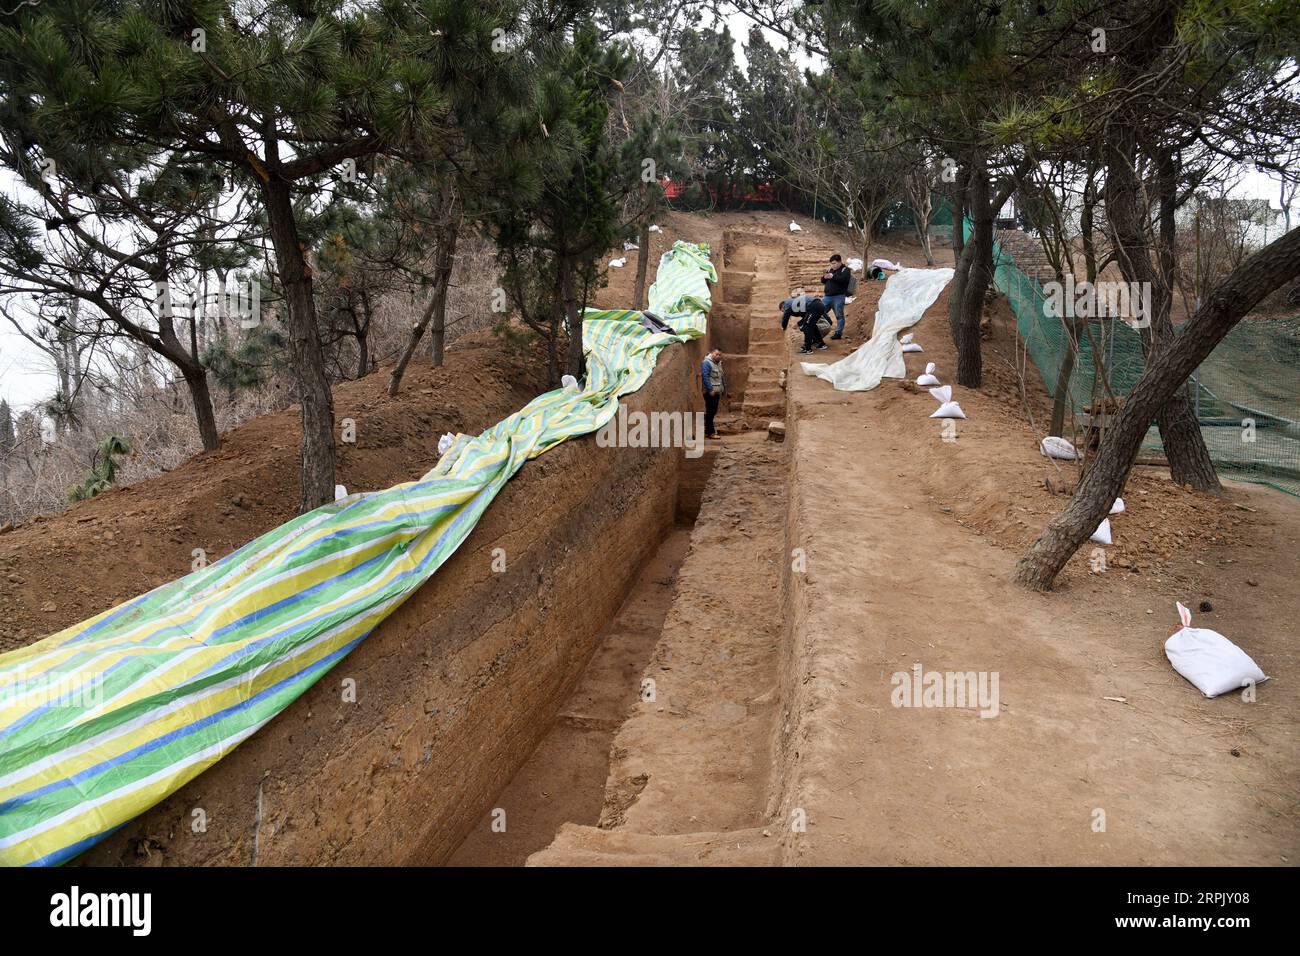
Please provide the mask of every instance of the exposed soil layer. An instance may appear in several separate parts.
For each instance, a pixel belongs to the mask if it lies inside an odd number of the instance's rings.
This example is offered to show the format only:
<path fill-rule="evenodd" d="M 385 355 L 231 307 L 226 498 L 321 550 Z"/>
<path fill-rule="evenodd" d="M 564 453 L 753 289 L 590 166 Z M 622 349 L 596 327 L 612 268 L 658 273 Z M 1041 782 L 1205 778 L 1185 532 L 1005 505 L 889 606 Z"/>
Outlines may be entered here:
<path fill-rule="evenodd" d="M 786 448 L 754 432 L 723 438 L 686 556 L 679 570 L 661 633 L 648 663 L 628 684 L 644 692 L 624 709 L 623 720 L 614 736 L 599 818 L 571 816 L 550 848 L 529 858 L 530 865 L 714 863 L 775 863 L 780 842 L 763 826 L 769 817 L 773 767 L 769 745 L 779 713 L 778 670 L 782 640 L 780 578 L 786 560 L 785 535 L 786 495 Z"/>

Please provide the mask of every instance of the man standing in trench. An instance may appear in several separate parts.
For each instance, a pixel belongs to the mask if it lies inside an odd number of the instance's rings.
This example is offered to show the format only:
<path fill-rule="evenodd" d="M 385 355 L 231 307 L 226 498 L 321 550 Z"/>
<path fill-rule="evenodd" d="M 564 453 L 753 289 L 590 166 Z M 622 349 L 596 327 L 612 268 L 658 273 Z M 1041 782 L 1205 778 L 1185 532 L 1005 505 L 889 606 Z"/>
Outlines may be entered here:
<path fill-rule="evenodd" d="M 722 397 L 727 391 L 722 364 L 722 350 L 714 349 L 707 354 L 701 365 L 702 386 L 705 405 L 705 433 L 709 439 L 721 439 L 716 430 L 715 418 Z"/>

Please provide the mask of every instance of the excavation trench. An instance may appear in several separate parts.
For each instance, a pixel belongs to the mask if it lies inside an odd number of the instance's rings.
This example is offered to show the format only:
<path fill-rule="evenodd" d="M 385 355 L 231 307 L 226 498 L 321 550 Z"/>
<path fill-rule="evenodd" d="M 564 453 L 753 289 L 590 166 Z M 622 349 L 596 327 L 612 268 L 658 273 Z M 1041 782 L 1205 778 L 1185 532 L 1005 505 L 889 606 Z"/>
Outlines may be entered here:
<path fill-rule="evenodd" d="M 584 669 L 576 687 L 553 720 L 537 748 L 498 795 L 447 863 L 468 866 L 511 866 L 524 864 L 531 854 L 548 846 L 564 823 L 598 825 L 603 808 L 613 739 L 627 712 L 639 698 L 642 676 L 659 641 L 679 568 L 689 551 L 691 527 L 680 522 L 670 529 L 641 569 L 628 596 L 601 632 L 593 657 Z M 712 463 L 712 454 L 700 460 Z"/>
<path fill-rule="evenodd" d="M 643 565 L 624 602 L 603 628 L 592 658 L 533 753 L 494 799 L 448 862 L 454 865 L 572 864 L 590 862 L 688 862 L 700 833 L 732 835 L 757 830 L 769 819 L 775 783 L 773 737 L 780 704 L 780 667 L 784 635 L 781 584 L 787 511 L 785 447 L 750 432 L 710 445 L 707 456 L 683 470 L 680 518 Z M 706 480 L 696 506 L 693 489 Z M 775 840 L 761 851 L 776 853 Z"/>
<path fill-rule="evenodd" d="M 528 465 L 510 482 L 448 562 L 348 656 L 263 729 L 167 798 L 88 849 L 76 862 L 95 865 L 295 865 L 512 864 L 562 861 L 575 834 L 645 833 L 674 839 L 695 829 L 729 834 L 759 826 L 769 816 L 782 632 L 780 601 L 787 499 L 785 447 L 751 430 L 708 443 L 703 458 L 690 458 L 681 447 L 603 447 L 592 435 L 564 443 Z M 746 350 L 752 372 L 733 384 L 750 412 L 784 414 L 784 394 L 776 388 L 771 308 L 746 314 L 748 296 L 774 302 L 784 279 L 784 245 L 742 246 L 730 255 L 720 283 L 729 293 L 710 328 L 710 341 Z M 700 363 L 706 343 L 694 342 L 664 350 L 648 383 L 624 399 L 629 414 L 700 413 Z M 376 404 L 367 419 L 374 461 L 394 461 L 387 414 L 405 422 L 406 406 Z M 494 388 L 466 351 L 441 371 L 447 386 Z M 460 426 L 425 416 L 420 436 Z M 387 470 L 362 481 L 380 486 L 395 479 Z M 393 471 L 419 471 L 423 461 L 401 461 Z"/>
<path fill-rule="evenodd" d="M 92 864 L 267 865 L 434 864 L 448 861 L 538 750 L 556 723 L 575 728 L 591 761 L 599 761 L 598 733 L 608 733 L 617 717 L 610 697 L 600 697 L 601 707 L 568 705 L 598 647 L 619 653 L 598 658 L 597 666 L 634 670 L 654 635 L 654 608 L 643 592 L 671 573 L 698 505 L 711 457 L 690 458 L 682 447 L 605 446 L 588 435 L 558 446 L 524 467 L 504 488 L 464 543 L 434 575 L 347 657 L 266 727 L 181 789 L 87 851 L 79 861 Z M 694 414 L 700 410 L 699 371 L 703 342 L 665 349 L 649 382 L 624 399 L 629 415 Z M 616 629 L 632 629 L 638 606 L 647 607 L 636 640 L 610 641 Z M 207 826 L 200 831 L 190 825 L 199 809 Z M 582 787 L 564 792 L 577 800 Z"/>
<path fill-rule="evenodd" d="M 590 660 L 533 752 L 492 800 L 448 862 L 455 865 L 565 864 L 608 861 L 681 862 L 700 857 L 700 831 L 730 842 L 731 835 L 760 829 L 773 810 L 774 762 L 783 640 L 782 585 L 787 517 L 786 449 L 752 430 L 784 416 L 784 393 L 779 380 L 786 356 L 778 316 L 772 308 L 785 283 L 785 241 L 731 230 L 724 236 L 722 265 L 709 327 L 709 345 L 723 350 L 732 400 L 722 419 L 728 437 L 700 458 L 681 461 L 675 521 L 641 567 L 623 603 L 603 626 Z M 758 856 L 777 852 L 776 841 L 757 840 Z"/>

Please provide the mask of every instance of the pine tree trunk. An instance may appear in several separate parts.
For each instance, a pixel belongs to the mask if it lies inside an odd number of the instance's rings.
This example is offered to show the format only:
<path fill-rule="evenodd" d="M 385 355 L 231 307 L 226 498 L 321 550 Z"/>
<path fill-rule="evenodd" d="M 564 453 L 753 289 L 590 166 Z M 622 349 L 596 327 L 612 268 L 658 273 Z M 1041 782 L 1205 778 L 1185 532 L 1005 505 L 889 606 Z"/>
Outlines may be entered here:
<path fill-rule="evenodd" d="M 1130 128 L 1120 128 L 1114 135 L 1108 160 L 1105 199 L 1107 214 L 1113 231 L 1118 261 L 1126 281 L 1145 285 L 1151 289 L 1152 313 L 1149 328 L 1142 333 L 1143 350 L 1148 364 L 1170 347 L 1176 335 L 1170 315 L 1172 262 L 1165 262 L 1157 269 L 1146 233 L 1146 216 L 1142 215 L 1135 165 L 1137 156 L 1135 132 Z M 1171 407 L 1160 414 L 1157 421 L 1173 481 L 1200 490 L 1218 492 L 1221 486 L 1194 414 L 1188 391 L 1181 388 L 1170 395 Z M 1162 170 L 1161 190 L 1166 191 L 1173 185 L 1168 168 Z M 1166 194 L 1160 215 L 1172 217 L 1172 202 Z M 1161 246 L 1172 246 L 1172 234 L 1167 231 Z M 1173 253 L 1161 248 L 1161 258 Z M 1171 224 L 1165 224 L 1162 229 L 1171 230 Z"/>
<path fill-rule="evenodd" d="M 650 254 L 650 243 L 651 239 L 649 215 L 642 222 L 638 238 L 638 260 L 634 287 L 632 307 L 639 310 L 646 308 L 646 284 Z"/>
<path fill-rule="evenodd" d="M 202 445 L 204 452 L 216 450 L 220 447 L 220 439 L 215 419 L 214 409 L 207 379 L 206 370 L 196 362 L 192 366 L 182 367 L 182 375 L 190 393 Z"/>
<path fill-rule="evenodd" d="M 949 319 L 950 336 L 955 343 L 957 341 L 963 291 L 975 249 L 965 241 L 964 230 L 966 210 L 968 206 L 969 174 L 964 173 L 958 183 L 953 237 L 954 259 L 954 276 L 950 283 L 949 300 Z"/>
<path fill-rule="evenodd" d="M 569 334 L 565 365 L 567 373 L 581 379 L 583 375 L 584 361 L 583 338 L 583 320 L 580 313 L 574 278 L 575 263 L 568 258 L 561 260 L 561 290 L 564 312 L 569 330 Z"/>
<path fill-rule="evenodd" d="M 933 267 L 935 263 L 932 251 L 929 232 L 929 226 L 928 221 L 924 227 L 918 221 L 917 226 L 918 238 L 928 267 Z"/>
<path fill-rule="evenodd" d="M 1036 542 L 1017 564 L 1015 581 L 1033 590 L 1048 590 L 1061 569 L 1100 524 L 1123 487 L 1152 419 L 1167 407 L 1179 389 L 1184 389 L 1188 378 L 1244 315 L 1268 294 L 1300 275 L 1300 229 L 1292 230 L 1249 259 L 1211 292 L 1202 306 L 1178 333 L 1170 345 L 1152 358 L 1107 431 L 1095 460 L 1085 473 L 1067 509 L 1050 522 Z"/>
<path fill-rule="evenodd" d="M 1080 323 L 1087 320 L 1076 320 L 1063 317 L 1061 321 L 1067 330 L 1067 347 L 1059 369 L 1054 395 L 1053 410 L 1048 435 L 1061 437 L 1064 426 L 1065 408 L 1069 390 L 1069 384 L 1074 367 L 1077 350 L 1079 346 Z"/>
<path fill-rule="evenodd" d="M 968 261 L 959 292 L 954 290 L 957 300 L 955 316 L 950 310 L 950 323 L 957 352 L 956 382 L 963 387 L 979 388 L 982 382 L 982 362 L 980 328 L 985 293 L 992 278 L 993 213 L 990 208 L 988 171 L 981 166 L 972 170 L 969 182 L 969 191 L 973 225 L 971 241 L 963 251 L 962 259 Z"/>
<path fill-rule="evenodd" d="M 141 344 L 158 354 L 171 363 L 179 370 L 190 394 L 199 434 L 204 451 L 213 451 L 220 447 L 220 440 L 215 421 L 214 408 L 207 379 L 207 371 L 196 356 L 186 349 L 176 335 L 173 319 L 169 314 L 159 317 L 157 341 L 141 340 Z M 119 315 L 112 306 L 100 305 L 111 318 Z"/>
<path fill-rule="evenodd" d="M 439 367 L 443 364 L 445 349 L 445 315 L 451 275 L 454 267 L 455 251 L 459 229 L 458 221 L 440 239 L 435 267 L 433 292 L 421 317 L 412 328 L 405 346 L 391 375 L 388 390 L 390 396 L 396 396 L 405 371 L 421 340 L 426 329 L 432 324 L 432 367 Z"/>
<path fill-rule="evenodd" d="M 954 198 L 952 214 L 953 222 L 952 243 L 954 258 L 954 268 L 960 265 L 965 246 L 965 239 L 964 226 L 967 206 L 966 191 L 966 179 L 964 176 L 958 183 Z"/>
<path fill-rule="evenodd" d="M 450 281 L 455 262 L 455 255 L 459 230 L 459 221 L 453 223 L 444 235 L 440 246 L 437 263 L 435 280 L 437 289 L 432 320 L 432 364 L 435 368 L 443 365 L 445 349 L 446 306 L 449 295 Z"/>
<path fill-rule="evenodd" d="M 387 391 L 390 396 L 396 396 L 406 369 L 434 313 L 437 303 L 437 292 L 436 288 L 420 318 L 412 328 L 405 346 L 391 374 Z"/>
<path fill-rule="evenodd" d="M 360 379 L 366 376 L 369 370 L 369 353 L 368 330 L 364 329 L 358 329 L 356 333 L 356 337 L 358 348 L 358 358 L 356 378 Z"/>
<path fill-rule="evenodd" d="M 291 203 L 289 183 L 273 178 L 263 185 L 269 227 L 286 302 L 289 352 L 301 406 L 302 440 L 300 455 L 300 491 L 298 511 L 304 513 L 333 500 L 336 476 L 336 458 L 332 396 L 317 326 L 311 276 L 306 263 Z"/>

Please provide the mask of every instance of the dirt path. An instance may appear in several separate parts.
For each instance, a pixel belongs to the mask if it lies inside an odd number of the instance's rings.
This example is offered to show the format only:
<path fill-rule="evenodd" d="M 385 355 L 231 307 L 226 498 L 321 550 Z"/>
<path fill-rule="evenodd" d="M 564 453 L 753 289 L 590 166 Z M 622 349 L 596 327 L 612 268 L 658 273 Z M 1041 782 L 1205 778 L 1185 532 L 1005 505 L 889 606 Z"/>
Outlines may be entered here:
<path fill-rule="evenodd" d="M 797 726 L 790 748 L 798 751 L 784 809 L 807 812 L 808 832 L 789 838 L 790 860 L 816 864 L 1287 864 L 1300 853 L 1300 748 L 1297 744 L 1294 627 L 1300 601 L 1294 586 L 1300 503 L 1254 486 L 1233 488 L 1228 502 L 1197 503 L 1169 513 L 1160 508 L 1169 495 L 1192 499 L 1156 476 L 1131 479 L 1130 513 L 1115 521 L 1116 535 L 1153 563 L 1144 574 L 1113 564 L 1105 573 L 1089 573 L 1086 554 L 1077 558 L 1058 593 L 1031 596 L 1008 583 L 1019 546 L 1046 518 L 1018 501 L 1044 503 L 1031 491 L 1043 464 L 1033 455 L 1033 439 L 999 399 L 959 388 L 956 394 L 971 420 L 958 423 L 956 442 L 944 443 L 930 397 L 894 381 L 870 393 L 843 393 L 791 370 L 791 417 L 795 419 L 796 522 L 808 552 L 797 681 L 807 689 L 786 719 Z M 1196 620 L 1236 638 L 1275 679 L 1260 687 L 1256 704 L 1230 694 L 1209 702 L 1171 669 L 1162 652 L 1177 595 L 1190 605 L 1211 596 L 1214 611 Z M 975 709 L 894 706 L 892 678 L 918 664 L 924 672 L 999 674 L 997 717 L 985 719 Z M 1227 531 L 1162 558 L 1145 529 L 1195 522 L 1194 505 L 1229 523 Z M 950 370 L 941 299 L 915 330 L 928 352 L 908 358 L 912 377 L 931 359 Z M 1234 504 L 1255 510 L 1248 535 L 1231 533 Z"/>

